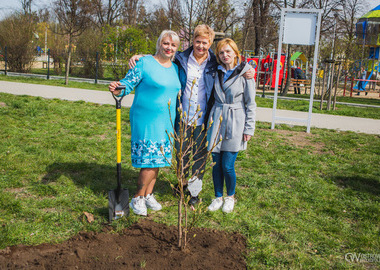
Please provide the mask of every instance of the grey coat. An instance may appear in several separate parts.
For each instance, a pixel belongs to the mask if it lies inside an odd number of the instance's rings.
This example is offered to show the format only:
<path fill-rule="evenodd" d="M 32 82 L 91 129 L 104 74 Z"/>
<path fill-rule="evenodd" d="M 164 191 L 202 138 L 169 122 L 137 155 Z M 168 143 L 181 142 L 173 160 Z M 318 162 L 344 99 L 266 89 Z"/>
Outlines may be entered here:
<path fill-rule="evenodd" d="M 218 71 L 218 78 L 215 79 L 214 85 L 215 89 L 214 93 L 215 101 L 210 113 L 209 122 L 214 120 L 208 132 L 208 150 L 211 150 L 213 144 L 218 142 L 221 135 L 222 140 L 213 150 L 213 152 L 227 151 L 232 152 L 237 152 L 241 150 L 245 150 L 248 143 L 243 141 L 243 134 L 254 136 L 255 126 L 255 117 L 256 107 L 255 96 L 256 92 L 254 79 L 247 80 L 242 75 L 251 68 L 248 63 L 243 63 L 238 66 L 230 77 L 223 84 L 223 75 L 221 71 Z M 221 115 L 223 119 L 219 129 L 220 119 Z"/>

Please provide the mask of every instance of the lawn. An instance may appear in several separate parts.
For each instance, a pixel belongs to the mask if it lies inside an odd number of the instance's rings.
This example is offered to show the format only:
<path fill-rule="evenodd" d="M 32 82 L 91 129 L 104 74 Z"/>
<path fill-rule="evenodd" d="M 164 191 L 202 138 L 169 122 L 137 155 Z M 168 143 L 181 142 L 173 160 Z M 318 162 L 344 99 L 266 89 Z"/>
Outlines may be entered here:
<path fill-rule="evenodd" d="M 247 150 L 239 154 L 237 161 L 237 205 L 235 211 L 230 214 L 203 212 L 196 226 L 241 233 L 247 237 L 248 250 L 246 256 L 249 269 L 273 268 L 362 269 L 380 267 L 379 262 L 347 262 L 344 254 L 380 254 L 380 136 L 316 129 L 312 129 L 310 134 L 303 133 L 303 128 L 291 128 L 279 125 L 279 129 L 271 130 L 269 124 L 257 123 L 256 133 Z M 0 93 L 0 194 L 0 248 L 20 244 L 31 245 L 61 242 L 84 230 L 100 231 L 107 224 L 108 214 L 107 191 L 115 187 L 116 171 L 115 111 L 114 106 L 56 100 L 47 100 L 37 97 L 17 96 Z M 156 222 L 172 225 L 176 223 L 176 201 L 166 180 L 175 178 L 167 168 L 160 171 L 155 196 L 165 205 L 163 211 L 150 214 Z M 132 167 L 130 161 L 130 129 L 127 109 L 122 109 L 123 182 L 134 194 L 138 170 Z M 213 197 L 213 189 L 210 171 L 207 171 L 202 193 L 203 205 L 207 206 Z M 140 219 L 132 214 L 129 218 L 117 221 L 112 224 L 117 231 Z M 95 222 L 88 223 L 83 212 L 94 214 Z"/>

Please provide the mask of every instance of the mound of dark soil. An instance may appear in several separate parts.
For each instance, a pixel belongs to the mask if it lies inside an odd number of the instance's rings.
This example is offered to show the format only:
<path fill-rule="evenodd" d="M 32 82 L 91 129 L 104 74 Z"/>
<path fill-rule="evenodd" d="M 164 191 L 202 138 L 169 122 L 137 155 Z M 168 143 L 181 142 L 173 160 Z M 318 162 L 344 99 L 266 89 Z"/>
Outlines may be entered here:
<path fill-rule="evenodd" d="M 20 246 L 10 247 L 0 251 L 0 269 L 133 269 L 242 269 L 247 269 L 243 256 L 246 245 L 244 236 L 237 234 L 229 234 L 220 231 L 198 228 L 192 231 L 187 251 L 181 251 L 176 247 L 177 239 L 177 229 L 173 226 L 169 227 L 165 225 L 156 223 L 148 219 L 144 219 L 119 234 L 107 232 L 97 233 L 88 232 L 82 233 L 63 243 L 54 245 L 46 244 L 35 246 Z"/>

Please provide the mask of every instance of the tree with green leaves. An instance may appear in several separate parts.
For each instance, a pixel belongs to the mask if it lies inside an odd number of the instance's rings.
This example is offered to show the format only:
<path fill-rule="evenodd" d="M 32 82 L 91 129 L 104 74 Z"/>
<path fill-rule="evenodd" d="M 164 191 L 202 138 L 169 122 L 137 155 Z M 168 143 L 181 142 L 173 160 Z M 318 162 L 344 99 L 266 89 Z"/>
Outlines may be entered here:
<path fill-rule="evenodd" d="M 139 54 L 153 54 L 155 50 L 155 43 L 150 40 L 146 35 L 144 31 L 140 29 L 132 27 L 119 27 L 121 26 L 111 27 L 109 26 L 104 28 L 104 32 L 105 40 L 103 44 L 103 52 L 106 60 L 111 62 L 112 70 L 114 76 L 117 81 L 124 77 L 127 72 L 129 68 L 128 63 L 129 58 L 134 55 Z"/>

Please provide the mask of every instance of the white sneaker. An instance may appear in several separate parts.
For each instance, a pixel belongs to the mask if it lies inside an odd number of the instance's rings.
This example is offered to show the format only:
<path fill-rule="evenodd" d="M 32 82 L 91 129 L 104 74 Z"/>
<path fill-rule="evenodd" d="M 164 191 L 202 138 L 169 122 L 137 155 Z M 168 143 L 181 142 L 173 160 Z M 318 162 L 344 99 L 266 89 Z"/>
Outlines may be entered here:
<path fill-rule="evenodd" d="M 223 204 L 223 200 L 222 197 L 218 197 L 218 198 L 213 199 L 211 204 L 208 206 L 208 210 L 211 211 L 215 211 L 221 208 Z"/>
<path fill-rule="evenodd" d="M 146 207 L 151 209 L 155 211 L 158 211 L 162 209 L 162 208 L 161 204 L 158 203 L 153 194 L 154 193 L 150 194 L 149 194 L 145 197 Z"/>
<path fill-rule="evenodd" d="M 236 200 L 232 197 L 229 196 L 224 198 L 224 202 L 222 210 L 223 212 L 228 213 L 232 212 L 234 207 L 235 201 Z"/>
<path fill-rule="evenodd" d="M 147 215 L 147 209 L 145 201 L 145 199 L 143 196 L 139 196 L 135 198 L 132 198 L 131 202 L 129 204 L 130 207 L 136 215 L 148 216 Z"/>

